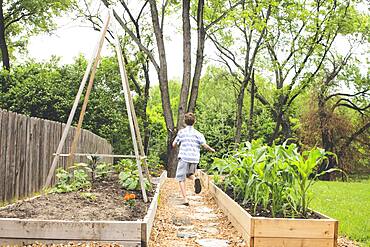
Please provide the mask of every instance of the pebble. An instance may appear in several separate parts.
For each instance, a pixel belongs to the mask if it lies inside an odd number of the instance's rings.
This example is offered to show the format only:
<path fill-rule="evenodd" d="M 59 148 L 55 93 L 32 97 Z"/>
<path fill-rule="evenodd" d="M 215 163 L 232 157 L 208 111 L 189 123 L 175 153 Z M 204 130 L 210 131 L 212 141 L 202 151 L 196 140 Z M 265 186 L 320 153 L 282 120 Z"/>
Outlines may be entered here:
<path fill-rule="evenodd" d="M 202 205 L 205 203 L 201 201 L 199 201 L 189 200 L 189 204 L 192 205 Z"/>
<path fill-rule="evenodd" d="M 191 200 L 196 200 L 194 201 L 199 200 L 200 200 L 203 198 L 200 196 L 195 195 L 191 196 L 186 197 Z"/>
<path fill-rule="evenodd" d="M 213 212 L 213 209 L 206 207 L 199 207 L 195 208 L 195 211 L 198 213 L 209 213 Z"/>
<path fill-rule="evenodd" d="M 227 240 L 215 239 L 198 239 L 200 240 L 196 240 L 196 244 L 197 243 L 203 247 L 216 247 L 214 246 L 221 247 L 228 247 L 228 242 Z"/>
<path fill-rule="evenodd" d="M 198 234 L 194 232 L 178 232 L 177 235 L 177 237 L 184 238 L 194 238 L 198 237 Z"/>
<path fill-rule="evenodd" d="M 202 230 L 206 232 L 212 234 L 216 234 L 214 235 L 219 234 L 219 230 L 217 228 L 213 227 L 204 227 Z"/>
<path fill-rule="evenodd" d="M 189 217 L 193 218 L 191 219 L 198 220 L 212 220 L 218 218 L 218 215 L 217 214 L 209 213 L 195 213 Z"/>
<path fill-rule="evenodd" d="M 176 226 L 177 230 L 181 231 L 192 230 L 194 229 L 194 225 L 189 225 L 187 226 Z"/>
<path fill-rule="evenodd" d="M 174 225 L 178 226 L 187 225 L 191 225 L 191 221 L 188 217 L 184 216 L 172 216 L 172 221 Z"/>

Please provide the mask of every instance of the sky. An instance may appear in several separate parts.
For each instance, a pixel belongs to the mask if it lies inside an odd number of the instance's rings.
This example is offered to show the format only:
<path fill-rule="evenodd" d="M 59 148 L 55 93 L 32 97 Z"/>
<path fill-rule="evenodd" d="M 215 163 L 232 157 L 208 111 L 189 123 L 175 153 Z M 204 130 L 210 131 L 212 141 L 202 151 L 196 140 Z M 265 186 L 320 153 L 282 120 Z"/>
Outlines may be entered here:
<path fill-rule="evenodd" d="M 29 44 L 29 53 L 25 56 L 28 58 L 33 58 L 38 61 L 49 60 L 52 55 L 60 56 L 62 64 L 73 63 L 75 57 L 82 53 L 89 60 L 99 39 L 99 32 L 93 30 L 89 24 L 73 21 L 73 17 L 67 15 L 56 19 L 58 27 L 52 34 L 43 34 L 32 37 Z M 182 37 L 181 33 L 177 31 L 178 27 L 174 26 L 174 22 L 170 22 L 175 18 L 171 18 L 166 24 L 166 52 L 168 64 L 168 76 L 170 80 L 174 79 L 179 81 L 182 76 Z M 335 45 L 344 55 L 348 49 L 348 43 L 343 39 L 339 38 L 336 42 Z M 216 49 L 206 43 L 206 48 L 205 55 L 209 58 L 216 55 Z M 363 73 L 367 73 L 368 67 L 367 55 L 360 56 Z M 154 67 L 150 67 L 150 73 L 151 81 L 156 85 L 158 80 Z M 112 49 L 108 48 L 108 45 L 106 41 L 102 53 L 103 56 L 112 55 Z M 195 32 L 192 36 L 193 53 L 195 53 L 196 37 Z M 118 34 L 123 31 L 119 25 L 116 25 Z M 206 71 L 207 64 L 204 64 L 203 73 Z M 360 50 L 357 52 L 365 52 Z M 115 22 L 114 18 L 112 21 Z"/>
<path fill-rule="evenodd" d="M 51 34 L 43 34 L 32 37 L 28 46 L 29 52 L 26 56 L 37 60 L 38 61 L 42 61 L 49 60 L 52 54 L 61 58 L 60 62 L 63 64 L 73 63 L 75 57 L 82 53 L 87 59 L 90 59 L 94 51 L 94 49 L 99 39 L 99 32 L 93 30 L 88 24 L 72 21 L 72 17 L 65 16 L 57 19 L 58 28 Z M 170 38 L 166 40 L 166 48 L 168 63 L 168 73 L 169 79 L 177 79 L 182 78 L 182 38 L 181 34 L 175 32 L 174 28 L 170 24 L 169 29 L 173 29 L 172 33 Z M 112 51 L 109 47 L 108 41 L 103 45 L 102 55 L 105 56 L 112 55 Z M 154 84 L 158 80 L 153 66 L 150 73 L 151 80 Z M 119 25 L 116 25 L 117 27 L 118 34 L 123 31 Z"/>

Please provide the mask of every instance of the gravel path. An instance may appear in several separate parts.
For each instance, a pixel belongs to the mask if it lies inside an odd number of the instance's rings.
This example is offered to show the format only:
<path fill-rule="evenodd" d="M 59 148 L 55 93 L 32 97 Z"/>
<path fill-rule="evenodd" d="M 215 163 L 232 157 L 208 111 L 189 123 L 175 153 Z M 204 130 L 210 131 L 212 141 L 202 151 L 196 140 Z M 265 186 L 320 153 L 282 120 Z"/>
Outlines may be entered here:
<path fill-rule="evenodd" d="M 175 179 L 167 178 L 161 190 L 160 200 L 154 224 L 151 235 L 150 247 L 186 247 L 191 246 L 216 247 L 222 247 L 247 246 L 241 236 L 228 220 L 221 210 L 217 206 L 212 197 L 203 190 L 200 194 L 195 195 L 192 181 L 188 180 L 186 183 L 187 187 L 187 192 L 190 205 L 189 207 L 181 205 L 183 202 L 180 193 L 178 183 Z M 357 244 L 341 236 L 338 240 L 338 247 L 358 247 Z"/>
<path fill-rule="evenodd" d="M 151 236 L 150 247 L 168 247 L 199 246 L 216 246 L 220 247 L 225 246 L 246 246 L 241 236 L 231 224 L 223 213 L 218 209 L 214 200 L 204 191 L 197 195 L 195 195 L 192 181 L 187 181 L 187 192 L 190 206 L 185 206 L 181 205 L 183 202 L 179 192 L 178 182 L 174 179 L 168 178 L 164 184 L 161 192 L 159 205 Z"/>

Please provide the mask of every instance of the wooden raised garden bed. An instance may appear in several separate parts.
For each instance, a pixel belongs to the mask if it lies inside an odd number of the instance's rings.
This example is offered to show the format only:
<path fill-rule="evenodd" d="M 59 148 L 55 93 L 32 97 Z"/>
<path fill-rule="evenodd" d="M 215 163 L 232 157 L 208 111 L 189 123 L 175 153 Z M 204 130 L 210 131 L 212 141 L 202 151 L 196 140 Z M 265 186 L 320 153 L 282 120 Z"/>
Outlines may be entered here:
<path fill-rule="evenodd" d="M 333 247 L 337 247 L 338 221 L 321 214 L 322 219 L 300 219 L 253 217 L 237 203 L 213 183 L 211 177 L 202 172 L 200 177 L 204 186 L 215 199 L 218 205 L 228 217 L 234 226 L 242 235 L 249 247 Z"/>
<path fill-rule="evenodd" d="M 166 177 L 166 172 L 163 172 L 159 180 L 152 202 L 151 202 L 146 215 L 142 220 L 132 221 L 78 221 L 56 220 L 23 219 L 13 218 L 0 218 L 0 246 L 7 245 L 25 245 L 37 242 L 42 243 L 57 243 L 80 242 L 90 242 L 113 243 L 121 244 L 125 246 L 147 246 L 150 236 L 151 230 L 158 205 L 160 189 Z"/>

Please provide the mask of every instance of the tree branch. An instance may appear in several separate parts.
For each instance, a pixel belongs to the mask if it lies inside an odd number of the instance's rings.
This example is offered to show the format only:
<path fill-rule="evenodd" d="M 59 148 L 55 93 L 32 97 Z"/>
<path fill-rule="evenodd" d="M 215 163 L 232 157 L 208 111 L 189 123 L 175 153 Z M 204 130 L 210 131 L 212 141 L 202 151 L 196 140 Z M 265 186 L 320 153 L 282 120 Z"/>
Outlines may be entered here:
<path fill-rule="evenodd" d="M 231 7 L 218 17 L 210 23 L 209 24 L 205 26 L 205 32 L 206 32 L 213 26 L 223 19 L 227 14 L 239 5 L 245 1 L 246 0 L 240 0 L 240 1 L 231 6 Z"/>
<path fill-rule="evenodd" d="M 134 41 L 138 46 L 140 50 L 144 52 L 149 58 L 151 62 L 155 68 L 158 74 L 160 70 L 160 68 L 153 55 L 140 41 L 135 35 L 127 26 L 120 17 L 114 9 L 113 12 L 114 16 L 119 23 L 122 27 L 129 35 Z M 109 7 L 109 5 L 108 0 L 101 0 L 108 9 Z"/>
<path fill-rule="evenodd" d="M 342 144 L 341 152 L 343 152 L 343 150 L 349 146 L 355 139 L 369 128 L 370 128 L 370 122 L 367 123 L 362 127 L 351 135 L 346 141 L 344 144 L 343 146 Z"/>
<path fill-rule="evenodd" d="M 366 94 L 366 91 L 367 93 L 370 89 L 369 87 L 368 89 L 366 89 L 362 91 L 358 92 L 354 94 L 342 93 L 337 93 L 330 95 L 325 98 L 325 102 L 326 101 L 334 97 L 339 96 L 351 97 L 355 97 L 362 94 Z"/>

